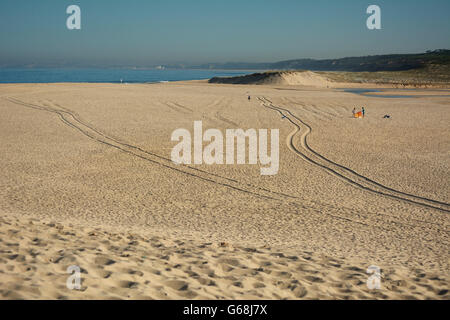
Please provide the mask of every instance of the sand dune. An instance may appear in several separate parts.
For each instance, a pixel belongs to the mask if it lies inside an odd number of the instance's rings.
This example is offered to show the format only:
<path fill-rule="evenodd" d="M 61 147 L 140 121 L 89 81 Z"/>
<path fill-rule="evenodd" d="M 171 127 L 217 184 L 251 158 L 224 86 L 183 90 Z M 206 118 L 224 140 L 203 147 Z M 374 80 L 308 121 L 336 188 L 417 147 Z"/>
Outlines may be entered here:
<path fill-rule="evenodd" d="M 167 84 L 39 84 L 0 85 L 0 153 L 0 298 L 59 299 L 222 299 L 305 299 L 322 298 L 345 299 L 449 299 L 449 182 L 450 164 L 449 97 L 425 91 L 416 98 L 392 99 L 356 95 L 339 91 L 291 85 L 239 86 L 186 82 Z M 280 132 L 280 172 L 275 176 L 261 177 L 258 166 L 177 166 L 170 161 L 171 133 L 178 128 L 192 129 L 195 120 L 202 120 L 205 128 L 278 128 Z M 66 289 L 67 267 L 78 264 L 82 270 L 82 291 Z M 381 290 L 368 290 L 366 269 L 373 264 L 382 269 Z M 352 119 L 351 110 L 363 106 L 367 109 L 366 119 Z"/>
<path fill-rule="evenodd" d="M 253 84 L 262 85 L 286 85 L 309 86 L 325 88 L 336 84 L 329 79 L 314 72 L 308 71 L 275 71 L 271 72 L 267 72 L 235 77 L 225 77 L 221 78 L 217 77 L 210 80 L 209 83 L 236 84 L 244 84 L 249 85 Z"/>

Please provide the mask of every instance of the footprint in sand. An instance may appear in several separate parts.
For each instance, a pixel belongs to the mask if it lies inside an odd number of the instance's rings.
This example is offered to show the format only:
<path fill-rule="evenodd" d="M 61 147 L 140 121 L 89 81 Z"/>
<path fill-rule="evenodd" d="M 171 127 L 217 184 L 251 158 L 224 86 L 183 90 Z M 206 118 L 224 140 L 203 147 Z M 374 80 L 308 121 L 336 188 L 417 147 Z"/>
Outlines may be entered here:
<path fill-rule="evenodd" d="M 296 298 L 304 298 L 308 293 L 308 291 L 302 286 L 295 286 L 293 290 L 292 290 Z"/>
<path fill-rule="evenodd" d="M 313 276 L 307 276 L 306 275 L 305 280 L 315 283 L 324 283 L 324 280 L 321 278 Z"/>
<path fill-rule="evenodd" d="M 132 281 L 122 280 L 123 281 L 119 281 L 117 284 L 118 287 L 126 289 L 135 289 L 137 288 L 139 284 L 136 282 Z"/>
<path fill-rule="evenodd" d="M 110 278 L 110 277 L 112 274 L 112 272 L 101 269 L 99 269 L 94 271 L 94 275 L 96 275 L 100 277 L 101 278 L 106 279 Z"/>
<path fill-rule="evenodd" d="M 172 281 L 167 281 L 163 284 L 166 284 L 164 285 L 172 289 L 179 291 L 184 291 L 188 290 L 189 284 L 186 282 L 178 280 L 170 280 Z"/>
<path fill-rule="evenodd" d="M 108 266 L 113 264 L 116 263 L 115 261 L 107 257 L 101 256 L 97 257 L 96 257 L 94 261 L 95 263 L 96 264 L 100 266 Z"/>
<path fill-rule="evenodd" d="M 208 279 L 200 277 L 201 278 L 196 279 L 201 285 L 208 286 L 217 286 L 216 282 L 210 279 Z"/>
<path fill-rule="evenodd" d="M 220 264 L 224 264 L 229 265 L 235 267 L 239 266 L 240 264 L 239 260 L 235 259 L 225 258 L 221 258 L 223 259 L 219 259 L 218 261 Z"/>
<path fill-rule="evenodd" d="M 266 286 L 265 284 L 260 282 L 257 282 L 253 284 L 253 286 L 256 290 L 257 289 L 265 288 Z"/>

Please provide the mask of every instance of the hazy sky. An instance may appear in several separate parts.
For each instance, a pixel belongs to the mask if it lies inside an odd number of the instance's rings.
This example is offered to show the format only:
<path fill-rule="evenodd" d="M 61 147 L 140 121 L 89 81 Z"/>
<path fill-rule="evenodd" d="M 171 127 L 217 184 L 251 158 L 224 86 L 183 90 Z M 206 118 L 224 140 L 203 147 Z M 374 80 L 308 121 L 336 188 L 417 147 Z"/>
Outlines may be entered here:
<path fill-rule="evenodd" d="M 242 61 L 247 62 L 273 62 L 282 60 L 302 58 L 332 58 L 373 54 L 421 52 L 431 49 L 450 48 L 450 0 L 370 0 L 328 0 L 144 0 L 0 0 L 0 66 L 34 64 L 63 64 L 69 66 L 95 65 L 104 66 L 144 66 L 182 62 L 195 63 Z M 382 30 L 371 31 L 366 28 L 366 8 L 372 4 L 380 5 L 382 12 Z M 80 5 L 82 29 L 70 31 L 66 26 L 66 8 L 73 4 Z"/>

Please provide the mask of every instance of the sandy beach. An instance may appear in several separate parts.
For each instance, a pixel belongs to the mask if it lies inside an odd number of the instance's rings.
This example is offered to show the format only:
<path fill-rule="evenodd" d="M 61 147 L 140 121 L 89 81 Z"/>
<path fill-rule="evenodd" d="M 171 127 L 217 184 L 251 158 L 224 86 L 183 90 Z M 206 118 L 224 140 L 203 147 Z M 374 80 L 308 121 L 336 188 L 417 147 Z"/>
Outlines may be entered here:
<path fill-rule="evenodd" d="M 147 84 L 0 84 L 0 299 L 399 299 L 449 299 L 450 193 L 450 90 L 419 89 L 411 93 L 389 88 L 389 94 L 418 96 L 406 98 L 385 98 L 344 92 L 341 85 L 322 84 L 317 76 L 309 76 L 308 86 L 279 84 L 253 85 L 212 84 L 202 81 Z M 171 133 L 178 128 L 192 129 L 194 121 L 202 121 L 205 129 L 280 129 L 280 165 L 278 175 L 262 177 L 256 165 L 176 165 L 171 160 Z M 78 265 L 82 271 L 82 290 L 70 290 L 66 287 L 67 267 Z M 369 290 L 367 268 L 377 265 L 381 270 L 381 289 Z M 364 119 L 352 118 L 352 109 L 364 107 L 367 113 Z"/>

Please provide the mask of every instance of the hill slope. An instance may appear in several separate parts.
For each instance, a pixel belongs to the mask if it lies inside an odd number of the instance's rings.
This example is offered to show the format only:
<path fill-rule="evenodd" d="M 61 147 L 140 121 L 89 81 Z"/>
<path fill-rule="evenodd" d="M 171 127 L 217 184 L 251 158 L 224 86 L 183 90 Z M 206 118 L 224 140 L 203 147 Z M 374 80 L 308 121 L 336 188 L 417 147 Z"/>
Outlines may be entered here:
<path fill-rule="evenodd" d="M 450 50 L 442 50 L 429 51 L 425 53 L 413 54 L 400 54 L 382 55 L 358 57 L 352 57 L 337 59 L 318 60 L 312 59 L 301 59 L 277 62 L 275 63 L 226 63 L 222 64 L 218 63 L 207 64 L 192 66 L 189 68 L 210 69 L 261 70 L 294 70 L 331 71 L 365 72 L 386 71 L 402 71 L 429 68 L 447 69 L 450 64 Z"/>
<path fill-rule="evenodd" d="M 269 71 L 271 72 L 257 73 L 243 76 L 233 77 L 216 77 L 209 80 L 209 83 L 236 84 L 248 84 L 271 85 L 299 85 L 321 87 L 327 87 L 331 82 L 325 77 L 310 71 Z"/>

